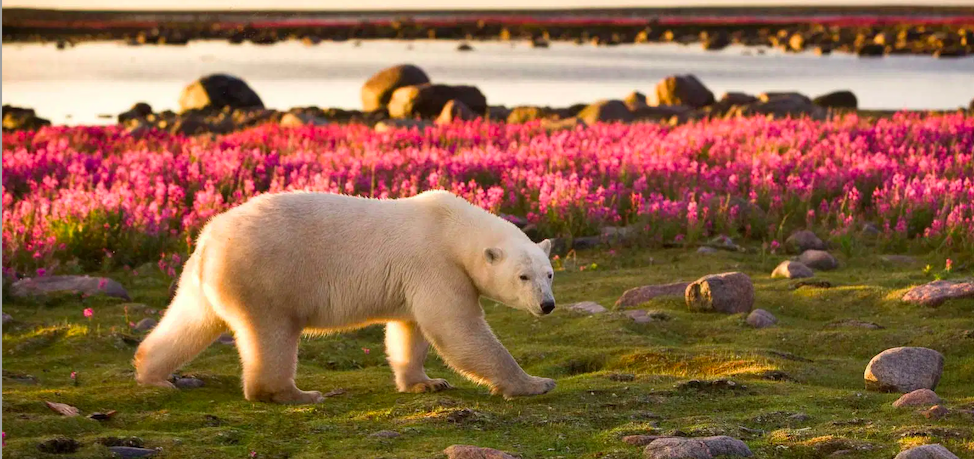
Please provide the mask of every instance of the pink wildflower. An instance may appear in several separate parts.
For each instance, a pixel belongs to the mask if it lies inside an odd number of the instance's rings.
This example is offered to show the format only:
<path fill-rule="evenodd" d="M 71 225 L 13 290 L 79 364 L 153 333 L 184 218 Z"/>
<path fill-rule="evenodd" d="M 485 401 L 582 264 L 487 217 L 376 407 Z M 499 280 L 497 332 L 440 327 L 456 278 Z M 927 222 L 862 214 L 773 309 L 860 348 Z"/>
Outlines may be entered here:
<path fill-rule="evenodd" d="M 91 308 L 87 308 L 83 310 L 83 313 L 84 317 L 89 318 L 93 317 L 93 309 Z"/>
<path fill-rule="evenodd" d="M 952 260 L 948 258 L 945 263 L 945 271 L 947 272 L 951 272 L 952 268 Z"/>
<path fill-rule="evenodd" d="M 367 356 L 370 352 L 370 349 L 368 348 L 362 348 L 362 350 Z"/>
<path fill-rule="evenodd" d="M 42 268 L 38 268 L 36 272 L 38 277 L 41 277 L 45 276 L 47 272 L 46 269 Z"/>

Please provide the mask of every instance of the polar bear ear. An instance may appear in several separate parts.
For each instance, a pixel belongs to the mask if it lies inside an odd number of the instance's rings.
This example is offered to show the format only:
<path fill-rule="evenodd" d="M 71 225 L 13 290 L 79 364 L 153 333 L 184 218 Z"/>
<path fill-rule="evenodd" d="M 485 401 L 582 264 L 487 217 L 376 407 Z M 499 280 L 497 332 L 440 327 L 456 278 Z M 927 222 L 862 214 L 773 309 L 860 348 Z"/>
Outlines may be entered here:
<path fill-rule="evenodd" d="M 489 264 L 493 264 L 498 262 L 502 260 L 504 254 L 503 250 L 499 248 L 494 247 L 492 248 L 486 248 L 484 251 L 484 255 L 486 260 Z"/>
<path fill-rule="evenodd" d="M 551 249 L 552 247 L 552 243 L 550 239 L 546 239 L 536 244 L 542 249 L 540 250 L 544 251 L 547 256 L 550 256 Z"/>

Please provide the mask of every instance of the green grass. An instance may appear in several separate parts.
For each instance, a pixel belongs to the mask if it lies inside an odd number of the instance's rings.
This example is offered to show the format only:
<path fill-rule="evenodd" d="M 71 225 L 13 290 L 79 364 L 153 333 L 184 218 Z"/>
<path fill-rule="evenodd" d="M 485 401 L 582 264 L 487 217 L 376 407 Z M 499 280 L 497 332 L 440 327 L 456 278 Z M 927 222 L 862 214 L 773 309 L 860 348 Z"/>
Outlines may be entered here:
<path fill-rule="evenodd" d="M 8 434 L 4 458 L 43 457 L 36 444 L 55 435 L 69 436 L 84 445 L 73 457 L 108 457 L 108 450 L 95 441 L 105 436 L 139 436 L 147 447 L 162 447 L 165 457 L 243 458 L 255 450 L 260 458 L 431 458 L 453 443 L 490 446 L 532 458 L 640 458 L 642 448 L 623 444 L 620 437 L 631 434 L 729 435 L 745 440 L 758 457 L 795 458 L 825 457 L 837 449 L 866 448 L 848 457 L 890 458 L 904 446 L 940 442 L 962 458 L 974 458 L 974 419 L 958 413 L 939 421 L 926 420 L 912 409 L 895 409 L 890 405 L 899 395 L 865 392 L 861 376 L 870 357 L 891 346 L 926 346 L 946 355 L 944 374 L 937 391 L 950 408 L 974 407 L 974 299 L 950 301 L 934 309 L 899 302 L 904 289 L 933 279 L 921 271 L 925 263 L 943 267 L 943 259 L 930 255 L 915 266 L 891 266 L 870 255 L 842 258 L 842 269 L 818 275 L 835 287 L 790 289 L 791 280 L 771 280 L 769 274 L 780 257 L 724 253 L 705 256 L 682 250 L 645 251 L 620 249 L 616 257 L 602 251 L 582 252 L 555 279 L 555 293 L 561 305 L 589 299 L 610 307 L 624 290 L 640 285 L 696 279 L 704 274 L 737 270 L 750 274 L 756 286 L 756 306 L 777 315 L 779 326 L 755 331 L 743 323 L 743 317 L 689 312 L 680 298 L 657 300 L 641 307 L 666 311 L 672 320 L 637 325 L 617 311 L 589 317 L 561 309 L 541 320 L 499 305 L 486 305 L 487 320 L 521 365 L 531 374 L 555 378 L 559 386 L 549 395 L 506 401 L 454 374 L 433 354 L 427 363 L 430 377 L 445 377 L 458 388 L 435 394 L 396 394 L 384 357 L 381 327 L 302 341 L 297 382 L 302 390 L 346 390 L 317 406 L 283 406 L 246 402 L 241 395 L 236 349 L 216 343 L 181 371 L 204 379 L 203 389 L 172 391 L 139 387 L 134 383 L 130 361 L 134 353 L 121 301 L 99 298 L 58 297 L 37 303 L 5 299 L 3 309 L 18 321 L 3 328 L 4 375 L 29 374 L 38 378 L 34 385 L 3 378 L 3 429 Z M 144 307 L 129 304 L 129 320 L 135 322 L 166 305 L 168 279 L 145 267 L 139 275 L 112 273 Z M 725 378 L 746 386 L 743 390 L 700 392 L 675 388 L 683 380 Z M 44 400 L 72 404 L 85 413 L 118 410 L 108 422 L 58 416 L 44 405 Z M 875 322 L 887 328 L 880 330 L 825 327 L 846 317 Z M 403 434 L 397 439 L 379 439 L 368 435 L 387 428 Z M 768 380 L 770 371 L 785 372 L 787 380 Z M 91 322 L 81 315 L 86 306 L 95 309 Z M 805 421 L 788 420 L 789 414 L 807 413 Z M 570 266 L 598 264 L 582 272 Z M 634 375 L 632 381 L 613 376 L 622 373 Z M 78 373 L 77 386 L 69 376 Z"/>

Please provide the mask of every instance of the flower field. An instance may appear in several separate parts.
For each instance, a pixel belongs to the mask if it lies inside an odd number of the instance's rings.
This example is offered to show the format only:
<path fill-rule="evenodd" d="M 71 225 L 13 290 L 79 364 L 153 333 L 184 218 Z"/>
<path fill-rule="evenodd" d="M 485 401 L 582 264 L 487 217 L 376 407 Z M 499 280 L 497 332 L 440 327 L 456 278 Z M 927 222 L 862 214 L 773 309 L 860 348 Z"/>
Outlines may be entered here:
<path fill-rule="evenodd" d="M 188 138 L 157 132 L 135 137 L 116 127 L 53 127 L 3 136 L 3 268 L 26 275 L 76 267 L 81 269 L 114 268 L 169 261 L 190 251 L 193 236 L 210 217 L 265 191 L 310 190 L 386 198 L 406 197 L 435 187 L 450 190 L 491 211 L 523 217 L 543 236 L 574 237 L 597 234 L 603 226 L 635 226 L 639 243 L 686 242 L 723 234 L 758 243 L 776 243 L 795 228 L 811 228 L 841 244 L 867 236 L 893 251 L 916 248 L 974 254 L 974 116 L 954 115 L 904 115 L 869 121 L 851 115 L 826 121 L 751 118 L 698 122 L 672 127 L 650 124 L 604 124 L 549 134 L 536 124 L 518 125 L 472 123 L 379 133 L 364 125 L 336 125 L 290 129 L 269 125 L 223 136 Z"/>

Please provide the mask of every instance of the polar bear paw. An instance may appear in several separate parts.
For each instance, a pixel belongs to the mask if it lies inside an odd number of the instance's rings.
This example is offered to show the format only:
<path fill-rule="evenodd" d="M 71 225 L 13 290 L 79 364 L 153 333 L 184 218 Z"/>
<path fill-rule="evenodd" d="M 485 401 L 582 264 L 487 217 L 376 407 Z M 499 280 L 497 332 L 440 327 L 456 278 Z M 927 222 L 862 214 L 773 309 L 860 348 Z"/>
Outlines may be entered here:
<path fill-rule="evenodd" d="M 509 400 L 516 397 L 539 395 L 546 394 L 555 388 L 556 384 L 553 379 L 529 376 L 526 382 L 510 387 L 496 388 L 493 391 L 494 394 L 501 394 L 505 399 Z"/>
<path fill-rule="evenodd" d="M 404 392 L 418 393 L 431 392 L 437 392 L 445 390 L 452 389 L 453 386 L 447 381 L 444 379 L 436 378 L 434 379 L 428 379 L 424 381 L 410 385 Z"/>
<path fill-rule="evenodd" d="M 325 398 L 320 391 L 304 391 L 297 390 L 273 394 L 270 401 L 281 404 L 315 404 L 324 402 Z"/>

